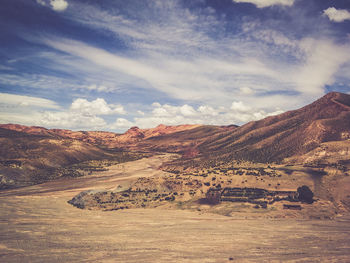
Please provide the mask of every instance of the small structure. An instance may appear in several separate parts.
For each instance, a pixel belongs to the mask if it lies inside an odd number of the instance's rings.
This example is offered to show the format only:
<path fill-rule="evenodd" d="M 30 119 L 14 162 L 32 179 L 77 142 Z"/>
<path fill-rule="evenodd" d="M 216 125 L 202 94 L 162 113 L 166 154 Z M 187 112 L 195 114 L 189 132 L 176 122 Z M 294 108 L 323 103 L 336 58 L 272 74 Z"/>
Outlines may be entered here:
<path fill-rule="evenodd" d="M 222 189 L 218 188 L 211 188 L 207 191 L 206 196 L 206 201 L 210 204 L 218 204 L 220 202 L 222 191 Z"/>
<path fill-rule="evenodd" d="M 246 202 L 250 200 L 264 198 L 269 195 L 269 191 L 265 190 L 266 189 L 254 188 L 225 188 L 222 192 L 221 197 L 221 201 L 242 202 Z"/>
<path fill-rule="evenodd" d="M 292 191 L 270 191 L 265 189 L 259 188 L 238 188 L 240 187 L 233 188 L 227 187 L 223 189 L 217 188 L 211 188 L 207 191 L 206 198 L 207 202 L 211 204 L 217 204 L 220 202 L 246 202 L 259 205 L 262 207 L 266 208 L 267 204 L 271 204 L 276 201 L 280 201 L 284 200 L 294 202 L 298 199 L 296 197 L 298 192 Z"/>
<path fill-rule="evenodd" d="M 297 210 L 301 210 L 302 209 L 301 205 L 295 205 L 287 204 L 283 204 L 283 209 Z"/>

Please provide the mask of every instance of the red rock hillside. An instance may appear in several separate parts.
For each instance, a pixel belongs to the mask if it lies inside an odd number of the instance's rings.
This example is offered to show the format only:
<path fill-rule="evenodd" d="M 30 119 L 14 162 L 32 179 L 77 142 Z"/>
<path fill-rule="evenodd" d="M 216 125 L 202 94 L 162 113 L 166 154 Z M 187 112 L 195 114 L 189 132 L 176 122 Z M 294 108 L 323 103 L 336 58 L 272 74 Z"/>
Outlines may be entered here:
<path fill-rule="evenodd" d="M 334 92 L 328 94 L 311 104 L 300 109 L 287 112 L 279 115 L 268 117 L 259 121 L 250 122 L 230 132 L 225 135 L 221 134 L 209 140 L 204 141 L 199 147 L 200 152 L 204 155 L 207 153 L 214 158 L 218 158 L 222 160 L 242 159 L 260 162 L 278 162 L 290 156 L 303 154 L 312 150 L 319 146 L 323 142 L 348 140 L 350 137 L 350 95 Z"/>

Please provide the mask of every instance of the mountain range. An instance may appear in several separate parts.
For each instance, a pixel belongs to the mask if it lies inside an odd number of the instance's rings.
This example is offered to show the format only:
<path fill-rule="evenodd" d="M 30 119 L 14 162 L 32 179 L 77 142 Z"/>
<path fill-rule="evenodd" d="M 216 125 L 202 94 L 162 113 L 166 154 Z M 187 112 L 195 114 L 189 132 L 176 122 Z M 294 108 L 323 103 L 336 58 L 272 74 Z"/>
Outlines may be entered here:
<path fill-rule="evenodd" d="M 12 124 L 0 124 L 0 184 L 5 188 L 10 185 L 18 186 L 25 185 L 32 181 L 39 182 L 47 180 L 54 171 L 87 161 L 108 159 L 113 160 L 120 159 L 122 154 L 125 160 L 136 158 L 134 153 L 151 154 L 155 152 L 169 152 L 181 154 L 183 164 L 189 161 L 206 162 L 228 162 L 234 160 L 241 160 L 264 163 L 303 163 L 311 165 L 323 163 L 333 163 L 350 166 L 348 150 L 350 146 L 350 95 L 336 92 L 332 92 L 302 108 L 248 123 L 242 126 L 185 125 L 173 126 L 160 125 L 151 129 L 140 129 L 136 127 L 131 128 L 123 134 L 99 131 L 75 131 L 59 129 L 48 129 L 41 127 Z M 33 177 L 41 179 L 33 181 Z"/>

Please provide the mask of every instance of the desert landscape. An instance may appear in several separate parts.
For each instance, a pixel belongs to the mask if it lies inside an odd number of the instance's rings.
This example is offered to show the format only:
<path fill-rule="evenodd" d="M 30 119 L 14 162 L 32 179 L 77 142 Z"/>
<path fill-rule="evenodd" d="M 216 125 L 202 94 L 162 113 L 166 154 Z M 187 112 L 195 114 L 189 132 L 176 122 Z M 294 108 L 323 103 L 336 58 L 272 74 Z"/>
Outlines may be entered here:
<path fill-rule="evenodd" d="M 44 0 L 0 0 L 0 263 L 109 263 L 256 262 L 327 263 L 350 262 L 350 0 L 342 0 Z"/>
<path fill-rule="evenodd" d="M 333 92 L 302 108 L 248 123 L 242 126 L 214 126 L 200 125 L 160 126 L 150 129 L 131 128 L 124 135 L 107 132 L 78 132 L 10 124 L 1 124 L 0 201 L 0 261 L 5 262 L 259 262 L 346 262 L 350 259 L 350 156 L 348 150 L 350 143 L 350 95 Z"/>

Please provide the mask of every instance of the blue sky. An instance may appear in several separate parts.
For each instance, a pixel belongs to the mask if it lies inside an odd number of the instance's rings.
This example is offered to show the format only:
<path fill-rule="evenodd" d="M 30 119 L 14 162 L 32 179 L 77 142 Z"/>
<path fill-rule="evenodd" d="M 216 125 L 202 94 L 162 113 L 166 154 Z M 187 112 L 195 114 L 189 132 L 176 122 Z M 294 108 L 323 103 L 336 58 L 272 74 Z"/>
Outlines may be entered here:
<path fill-rule="evenodd" d="M 121 132 L 132 126 L 147 128 L 162 124 L 172 125 L 198 123 L 223 125 L 240 124 L 300 107 L 315 100 L 330 91 L 350 92 L 350 1 L 344 0 L 129 0 L 2 0 L 0 11 L 0 123 L 12 123 L 78 130 L 107 130 Z"/>

